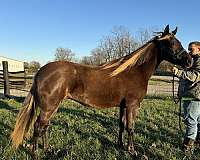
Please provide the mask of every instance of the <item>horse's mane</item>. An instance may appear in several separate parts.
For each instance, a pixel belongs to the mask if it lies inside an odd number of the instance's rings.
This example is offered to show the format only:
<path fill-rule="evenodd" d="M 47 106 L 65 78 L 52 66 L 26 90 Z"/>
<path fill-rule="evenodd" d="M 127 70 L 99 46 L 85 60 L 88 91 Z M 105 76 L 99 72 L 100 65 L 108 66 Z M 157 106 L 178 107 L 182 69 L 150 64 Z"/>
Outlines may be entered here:
<path fill-rule="evenodd" d="M 109 62 L 102 65 L 100 65 L 104 68 L 102 69 L 106 69 L 114 67 L 119 65 L 122 64 L 128 60 L 132 57 L 136 55 L 137 54 L 140 54 L 140 56 L 140 58 L 136 61 L 140 63 L 136 63 L 139 64 L 141 64 L 139 61 L 144 61 L 146 58 L 147 57 L 143 54 L 141 54 L 140 53 L 149 46 L 149 43 L 153 42 L 151 41 L 153 40 L 149 41 L 134 51 L 127 55 L 120 58 L 115 59 Z"/>
<path fill-rule="evenodd" d="M 133 66 L 131 67 L 138 65 L 142 65 L 140 64 L 144 63 L 149 60 L 150 57 L 149 52 L 146 51 L 152 44 L 153 41 L 159 37 L 156 36 L 146 43 L 134 51 L 130 53 L 130 54 L 120 58 L 114 60 L 110 62 L 103 65 L 103 69 L 106 69 L 118 66 L 111 74 L 111 76 L 115 76 L 123 71 L 130 66 Z"/>

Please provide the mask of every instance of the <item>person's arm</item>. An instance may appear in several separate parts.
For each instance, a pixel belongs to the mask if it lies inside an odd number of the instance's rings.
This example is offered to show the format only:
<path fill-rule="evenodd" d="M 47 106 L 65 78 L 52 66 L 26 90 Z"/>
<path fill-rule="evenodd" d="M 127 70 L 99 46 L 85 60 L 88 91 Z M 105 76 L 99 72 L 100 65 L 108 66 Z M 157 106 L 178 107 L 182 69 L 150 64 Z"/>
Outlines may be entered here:
<path fill-rule="evenodd" d="M 180 78 L 189 80 L 190 81 L 196 83 L 200 81 L 200 71 L 198 70 L 191 70 L 193 71 L 189 70 L 178 70 L 174 75 Z"/>
<path fill-rule="evenodd" d="M 179 69 L 175 67 L 174 66 L 172 70 L 173 74 L 179 78 L 186 79 L 194 83 L 196 83 L 200 81 L 200 57 L 195 63 L 195 67 L 193 69 L 183 70 L 179 70 Z"/>

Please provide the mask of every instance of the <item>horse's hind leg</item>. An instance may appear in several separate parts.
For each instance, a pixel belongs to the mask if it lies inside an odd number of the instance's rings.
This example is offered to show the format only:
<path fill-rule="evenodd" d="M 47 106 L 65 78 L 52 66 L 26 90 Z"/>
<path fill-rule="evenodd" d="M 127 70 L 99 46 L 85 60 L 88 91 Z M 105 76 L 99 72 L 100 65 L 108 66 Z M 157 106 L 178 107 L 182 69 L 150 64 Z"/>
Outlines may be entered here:
<path fill-rule="evenodd" d="M 123 99 L 120 104 L 120 111 L 119 116 L 120 114 L 119 119 L 119 136 L 118 143 L 121 148 L 123 148 L 123 140 L 122 139 L 124 130 L 126 126 L 126 104 L 125 99 Z"/>
<path fill-rule="evenodd" d="M 48 123 L 44 128 L 42 132 L 42 139 L 44 151 L 45 150 L 49 149 L 48 148 L 48 130 L 50 123 L 49 121 Z"/>
<path fill-rule="evenodd" d="M 47 134 L 49 123 L 50 118 L 53 116 L 56 111 L 57 111 L 58 107 L 50 107 L 53 109 L 47 112 L 42 110 L 41 109 L 40 115 L 38 117 L 34 126 L 33 144 L 33 152 L 37 151 L 38 145 L 38 138 L 42 136 L 43 139 L 44 149 L 47 149 L 48 145 L 47 140 Z"/>
<path fill-rule="evenodd" d="M 33 143 L 32 150 L 34 154 L 35 152 L 35 150 L 36 152 L 38 148 L 38 144 L 37 141 L 38 143 L 39 131 L 39 121 L 38 123 L 39 118 L 38 117 L 34 125 L 34 130 L 32 139 Z"/>

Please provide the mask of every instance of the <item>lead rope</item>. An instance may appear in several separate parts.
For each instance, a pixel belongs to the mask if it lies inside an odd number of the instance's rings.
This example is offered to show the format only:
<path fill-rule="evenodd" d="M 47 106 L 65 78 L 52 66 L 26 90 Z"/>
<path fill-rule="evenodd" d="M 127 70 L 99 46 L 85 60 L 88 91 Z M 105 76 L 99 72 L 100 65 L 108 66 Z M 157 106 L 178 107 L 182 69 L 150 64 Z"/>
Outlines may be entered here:
<path fill-rule="evenodd" d="M 178 104 L 180 102 L 181 98 L 182 97 L 175 97 L 175 76 L 173 75 L 172 85 L 173 99 L 175 104 Z"/>
<path fill-rule="evenodd" d="M 178 104 L 179 102 L 179 115 L 178 113 L 179 117 L 179 129 L 182 134 L 183 136 L 184 134 L 181 123 L 182 122 L 181 119 L 181 97 L 177 96 L 179 97 L 175 97 L 175 76 L 173 75 L 172 85 L 173 99 L 175 104 Z"/>

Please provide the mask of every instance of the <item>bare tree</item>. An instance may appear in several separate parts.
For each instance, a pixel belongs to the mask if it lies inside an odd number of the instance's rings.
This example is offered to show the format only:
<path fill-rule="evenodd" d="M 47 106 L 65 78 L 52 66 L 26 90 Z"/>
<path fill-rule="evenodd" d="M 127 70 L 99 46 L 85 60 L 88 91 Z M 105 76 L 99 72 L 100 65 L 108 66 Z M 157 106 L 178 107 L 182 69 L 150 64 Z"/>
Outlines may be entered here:
<path fill-rule="evenodd" d="M 91 65 L 96 65 L 94 64 L 93 64 L 93 60 L 92 56 L 85 56 L 81 59 L 80 63 L 82 64 Z"/>
<path fill-rule="evenodd" d="M 102 54 L 103 54 L 104 60 L 106 62 L 108 62 L 112 60 L 113 59 L 113 55 L 114 47 L 113 40 L 111 36 L 109 36 L 105 37 L 102 41 L 101 39 L 101 45 L 98 47 Z"/>
<path fill-rule="evenodd" d="M 119 58 L 121 57 L 129 54 L 136 49 L 139 45 L 138 41 L 132 37 L 131 33 L 125 27 L 121 26 L 117 27 L 114 27 L 112 31 L 110 36 L 105 37 L 101 42 L 101 44 L 99 47 L 104 55 L 104 58 L 106 62 L 108 62 L 114 59 Z"/>
<path fill-rule="evenodd" d="M 103 57 L 105 57 L 103 52 L 102 52 L 101 48 L 96 48 L 91 51 L 91 52 L 93 63 L 93 64 L 98 65 L 103 64 L 101 63 L 105 63 L 105 58 Z"/>
<path fill-rule="evenodd" d="M 94 65 L 98 65 L 103 63 L 112 61 L 114 59 L 122 57 L 128 55 L 132 52 L 134 51 L 140 46 L 148 41 L 152 37 L 152 33 L 154 33 L 149 29 L 140 29 L 138 32 L 138 38 L 134 38 L 128 29 L 123 26 L 118 26 L 120 27 L 114 27 L 111 32 L 111 34 L 105 37 L 100 41 L 100 45 L 96 48 L 91 51 L 91 56 L 87 57 L 84 57 L 84 60 L 82 60 L 82 63 L 92 64 Z"/>
<path fill-rule="evenodd" d="M 56 49 L 55 57 L 55 61 L 66 61 L 64 60 L 68 61 L 72 61 L 75 55 L 72 51 L 72 50 L 68 48 L 64 48 L 60 47 Z"/>
<path fill-rule="evenodd" d="M 30 63 L 26 63 L 26 65 L 28 73 L 36 73 L 39 69 L 41 66 L 39 62 L 35 61 L 31 61 Z"/>
<path fill-rule="evenodd" d="M 99 65 L 103 63 L 105 63 L 104 54 L 103 54 L 101 49 L 100 48 L 96 48 L 91 51 L 91 56 L 84 56 L 81 61 L 82 64 L 91 65 Z"/>
<path fill-rule="evenodd" d="M 137 37 L 138 41 L 140 44 L 141 45 L 145 44 L 146 42 L 150 40 L 153 36 L 154 32 L 158 31 L 158 28 L 156 27 L 152 27 L 148 28 L 144 29 L 146 28 L 140 28 L 137 33 Z"/>
<path fill-rule="evenodd" d="M 126 55 L 130 54 L 130 53 L 138 48 L 139 44 L 137 40 L 135 39 L 134 39 L 129 30 L 122 26 L 118 26 L 120 27 L 115 27 L 112 31 L 113 35 L 114 49 L 114 58 L 119 58 Z"/>

